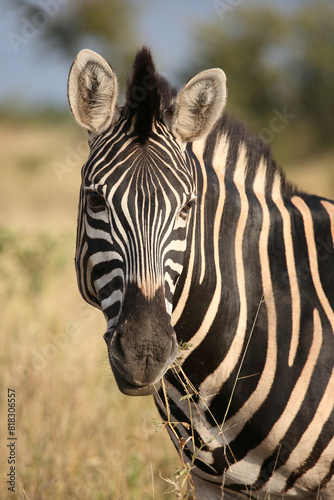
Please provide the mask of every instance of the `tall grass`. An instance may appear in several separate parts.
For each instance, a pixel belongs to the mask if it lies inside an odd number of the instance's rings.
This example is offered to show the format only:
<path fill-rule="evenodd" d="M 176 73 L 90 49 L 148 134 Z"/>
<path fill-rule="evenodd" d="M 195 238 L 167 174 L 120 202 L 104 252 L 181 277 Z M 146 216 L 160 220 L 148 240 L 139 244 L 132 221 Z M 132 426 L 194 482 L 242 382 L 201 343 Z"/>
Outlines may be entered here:
<path fill-rule="evenodd" d="M 76 210 L 80 177 L 80 165 L 71 168 L 60 183 L 53 169 L 54 160 L 64 164 L 70 147 L 74 150 L 83 138 L 65 127 L 50 129 L 37 126 L 33 128 L 0 129 L 4 137 L 3 166 L 4 183 L 1 190 L 0 263 L 1 334 L 0 339 L 0 429 L 1 435 L 0 472 L 0 499 L 26 498 L 30 500 L 83 499 L 142 500 L 162 498 L 168 486 L 158 475 L 171 476 L 178 465 L 177 456 L 166 433 L 155 431 L 153 421 L 158 415 L 151 398 L 130 398 L 122 395 L 115 385 L 108 362 L 104 340 L 105 322 L 100 312 L 85 304 L 77 291 L 73 260 L 75 243 Z M 7 388 L 16 390 L 16 493 L 9 493 L 6 475 L 9 471 L 7 460 Z"/>
<path fill-rule="evenodd" d="M 12 122 L 0 125 L 2 141 L 2 177 L 0 203 L 0 298 L 1 304 L 0 371 L 0 499 L 15 498 L 34 500 L 72 499 L 111 500 L 147 500 L 174 497 L 164 492 L 171 486 L 159 477 L 173 478 L 173 474 L 180 465 L 180 460 L 164 429 L 156 433 L 152 420 L 159 417 L 151 398 L 131 398 L 120 394 L 113 380 L 103 339 L 105 324 L 101 313 L 84 303 L 77 290 L 73 263 L 78 194 L 80 181 L 80 166 L 85 160 L 84 135 L 66 123 L 49 126 L 38 123 L 21 125 Z M 294 169 L 293 180 L 302 179 L 304 188 L 330 196 L 334 191 L 334 177 L 331 158 L 325 157 Z M 7 460 L 7 388 L 16 390 L 16 493 L 7 491 L 6 475 L 10 469 Z M 57 174 L 57 165 L 63 166 L 62 175 Z M 322 181 L 317 188 L 317 179 Z"/>

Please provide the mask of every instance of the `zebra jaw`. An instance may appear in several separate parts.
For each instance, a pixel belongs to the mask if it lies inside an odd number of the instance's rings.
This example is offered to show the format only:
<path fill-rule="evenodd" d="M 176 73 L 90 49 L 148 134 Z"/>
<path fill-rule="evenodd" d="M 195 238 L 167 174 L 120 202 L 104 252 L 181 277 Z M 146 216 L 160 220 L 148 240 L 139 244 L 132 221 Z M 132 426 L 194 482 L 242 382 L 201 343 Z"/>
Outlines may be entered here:
<path fill-rule="evenodd" d="M 119 390 L 124 394 L 130 396 L 147 396 L 155 394 L 160 389 L 161 385 L 161 379 L 155 384 L 143 386 L 137 386 L 132 384 L 125 380 L 125 379 L 118 371 L 109 358 L 110 363 L 114 377 L 117 383 Z"/>
<path fill-rule="evenodd" d="M 165 307 L 162 289 L 158 290 L 153 298 L 148 300 L 137 286 L 133 284 L 128 286 L 123 305 L 121 318 L 116 326 L 112 328 L 108 328 L 104 336 L 108 349 L 109 361 L 117 384 L 121 392 L 127 395 L 136 396 L 155 394 L 160 388 L 162 378 L 178 355 L 178 344 L 175 332 L 170 323 Z"/>

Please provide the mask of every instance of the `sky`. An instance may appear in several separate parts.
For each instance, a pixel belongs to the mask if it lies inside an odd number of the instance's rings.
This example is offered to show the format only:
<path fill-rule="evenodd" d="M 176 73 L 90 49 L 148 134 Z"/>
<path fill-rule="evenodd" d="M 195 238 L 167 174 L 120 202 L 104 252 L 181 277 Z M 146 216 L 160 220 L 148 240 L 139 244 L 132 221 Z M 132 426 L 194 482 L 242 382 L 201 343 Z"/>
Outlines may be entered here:
<path fill-rule="evenodd" d="M 2 7 L 0 22 L 0 55 L 2 66 L 0 85 L 0 107 L 9 102 L 19 106 L 37 107 L 49 104 L 66 107 L 66 83 L 71 61 L 67 61 L 57 52 L 41 46 L 40 33 L 47 24 L 47 16 L 44 26 L 37 27 L 32 19 L 28 19 L 14 9 L 9 0 L 0 0 Z M 192 26 L 199 21 L 220 19 L 225 23 L 230 12 L 242 4 L 254 5 L 267 2 L 259 0 L 151 0 L 125 0 L 139 6 L 138 27 L 138 48 L 145 43 L 151 47 L 160 71 L 175 84 L 175 76 L 185 62 L 194 56 L 192 48 Z M 42 6 L 52 1 L 54 6 L 53 16 L 72 0 L 30 0 L 31 2 Z M 291 8 L 303 0 L 276 0 L 269 2 L 283 8 Z M 222 19 L 222 9 L 226 13 Z"/>

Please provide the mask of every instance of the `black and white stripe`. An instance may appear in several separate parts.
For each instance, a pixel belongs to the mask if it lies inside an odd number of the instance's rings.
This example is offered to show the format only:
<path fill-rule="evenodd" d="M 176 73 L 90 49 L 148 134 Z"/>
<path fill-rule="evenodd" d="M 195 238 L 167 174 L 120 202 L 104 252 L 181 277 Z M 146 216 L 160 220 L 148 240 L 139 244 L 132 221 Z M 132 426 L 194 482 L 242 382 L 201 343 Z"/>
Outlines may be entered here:
<path fill-rule="evenodd" d="M 101 145 L 100 138 L 92 142 L 90 158 L 83 168 L 84 185 L 81 191 L 79 211 L 79 218 L 76 260 L 80 291 L 87 301 L 103 310 L 110 324 L 116 324 L 120 313 L 125 283 L 136 283 L 148 299 L 152 298 L 160 287 L 164 287 L 167 313 L 171 316 L 173 296 L 176 282 L 182 270 L 183 257 L 186 246 L 188 207 L 197 198 L 194 194 L 195 186 L 191 169 L 186 163 L 180 147 L 170 148 L 171 136 L 163 124 L 156 124 L 150 142 L 144 150 L 138 144 L 136 133 L 123 126 L 113 131 Z M 98 193 L 103 199 L 106 207 L 90 207 L 89 197 L 93 193 Z"/>
<path fill-rule="evenodd" d="M 218 69 L 201 73 L 188 82 L 178 95 L 156 74 L 150 55 L 145 49 L 137 57 L 125 107 L 116 110 L 112 95 L 110 118 L 100 114 L 91 121 L 80 110 L 80 93 L 73 83 L 82 70 L 87 72 L 87 62 L 103 67 L 104 75 L 112 70 L 88 50 L 78 56 L 70 76 L 69 93 L 71 108 L 78 122 L 91 132 L 91 154 L 84 168 L 79 211 L 76 263 L 80 290 L 86 300 L 103 310 L 108 324 L 108 349 L 114 373 L 113 359 L 119 362 L 122 357 L 115 347 L 128 335 L 141 335 L 132 318 L 135 308 L 142 307 L 146 325 L 157 324 L 162 299 L 167 316 L 153 330 L 167 331 L 188 349 L 162 356 L 160 378 L 164 376 L 161 388 L 155 375 L 133 379 L 129 375 L 130 360 L 118 368 L 131 386 L 127 394 L 143 394 L 144 379 L 147 393 L 153 393 L 161 416 L 167 422 L 171 437 L 191 469 L 194 490 L 198 498 L 220 498 L 224 487 L 224 498 L 309 498 L 334 499 L 334 249 L 334 202 L 300 192 L 288 183 L 262 140 L 251 135 L 242 124 L 224 115 L 217 121 L 225 103 L 224 78 Z M 143 340 L 147 366 L 160 342 L 158 331 L 154 335 L 154 349 L 150 351 L 151 340 Z M 134 106 L 132 98 L 139 84 L 145 97 Z M 95 79 L 104 83 L 101 71 L 95 68 Z M 131 332 L 122 333 L 127 320 L 131 323 Z M 137 356 L 141 346 L 130 355 Z M 97 110 L 91 107 L 89 117 Z"/>

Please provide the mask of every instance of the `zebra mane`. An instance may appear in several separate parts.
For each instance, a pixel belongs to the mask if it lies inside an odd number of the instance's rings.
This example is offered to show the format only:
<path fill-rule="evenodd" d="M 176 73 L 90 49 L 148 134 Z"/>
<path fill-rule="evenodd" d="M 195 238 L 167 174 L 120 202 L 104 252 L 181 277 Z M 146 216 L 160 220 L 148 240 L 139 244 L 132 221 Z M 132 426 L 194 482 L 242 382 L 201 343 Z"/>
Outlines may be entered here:
<path fill-rule="evenodd" d="M 135 118 L 135 132 L 141 144 L 145 144 L 152 129 L 152 125 L 155 120 L 159 120 L 162 111 L 174 105 L 177 90 L 162 76 L 156 70 L 150 50 L 145 46 L 137 52 L 127 83 L 126 96 L 126 106 L 128 110 L 130 119 Z M 269 194 L 276 172 L 281 176 L 281 188 L 285 195 L 292 195 L 299 190 L 286 180 L 284 172 L 273 158 L 271 147 L 260 136 L 256 135 L 240 120 L 224 112 L 206 139 L 205 155 L 206 161 L 212 161 L 212 155 L 218 142 L 223 135 L 229 140 L 229 153 L 226 168 L 226 177 L 232 177 L 235 169 L 238 152 L 241 144 L 245 145 L 247 150 L 246 185 L 251 186 L 254 180 L 258 164 L 262 158 L 267 165 L 266 190 Z"/>
<path fill-rule="evenodd" d="M 143 48 L 137 52 L 130 75 L 127 82 L 126 103 L 131 119 L 135 116 L 135 129 L 139 140 L 143 145 L 147 139 L 152 128 L 152 124 L 154 120 L 158 120 L 162 110 L 169 108 L 177 91 L 169 84 L 167 80 L 158 73 L 155 67 L 150 50 L 146 47 Z"/>
<path fill-rule="evenodd" d="M 206 161 L 212 163 L 214 151 L 216 146 L 223 136 L 226 138 L 229 144 L 229 149 L 226 167 L 226 178 L 233 178 L 239 151 L 242 145 L 246 147 L 247 155 L 247 164 L 245 170 L 245 185 L 251 187 L 253 184 L 259 163 L 262 159 L 267 166 L 266 177 L 266 192 L 270 194 L 275 175 L 278 173 L 281 179 L 281 186 L 282 192 L 287 196 L 291 196 L 297 193 L 303 193 L 296 186 L 289 182 L 286 178 L 284 170 L 277 163 L 274 159 L 271 146 L 260 136 L 256 134 L 242 121 L 232 115 L 224 112 L 220 119 L 207 137 L 204 156 Z"/>

